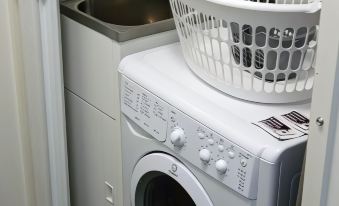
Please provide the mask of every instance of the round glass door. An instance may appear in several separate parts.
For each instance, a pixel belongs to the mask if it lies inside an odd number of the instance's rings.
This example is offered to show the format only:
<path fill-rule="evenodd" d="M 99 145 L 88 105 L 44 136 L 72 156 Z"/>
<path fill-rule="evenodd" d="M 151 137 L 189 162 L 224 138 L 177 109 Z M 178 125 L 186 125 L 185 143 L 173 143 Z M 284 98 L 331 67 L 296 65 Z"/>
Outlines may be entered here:
<path fill-rule="evenodd" d="M 190 196 L 187 192 L 176 180 L 169 176 L 163 173 L 159 172 L 151 172 L 146 174 L 141 179 L 137 187 L 136 194 L 136 200 L 135 205 L 138 206 L 194 206 L 196 205 Z"/>
<path fill-rule="evenodd" d="M 160 153 L 156 153 L 145 156 L 141 159 L 136 166 L 133 172 L 131 185 L 132 205 L 135 206 L 213 206 L 207 194 L 201 185 L 195 177 L 184 165 L 174 158 L 168 155 Z"/>

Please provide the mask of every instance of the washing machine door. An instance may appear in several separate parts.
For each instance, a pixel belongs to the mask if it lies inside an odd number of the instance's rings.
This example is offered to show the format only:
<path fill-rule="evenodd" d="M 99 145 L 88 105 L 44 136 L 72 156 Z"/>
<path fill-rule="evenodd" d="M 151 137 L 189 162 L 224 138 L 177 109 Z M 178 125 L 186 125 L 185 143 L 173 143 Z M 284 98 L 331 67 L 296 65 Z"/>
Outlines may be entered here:
<path fill-rule="evenodd" d="M 131 194 L 132 206 L 211 206 L 213 205 L 209 197 L 202 186 L 193 174 L 180 162 L 171 156 L 161 153 L 153 153 L 142 158 L 137 164 L 133 172 L 131 182 Z"/>

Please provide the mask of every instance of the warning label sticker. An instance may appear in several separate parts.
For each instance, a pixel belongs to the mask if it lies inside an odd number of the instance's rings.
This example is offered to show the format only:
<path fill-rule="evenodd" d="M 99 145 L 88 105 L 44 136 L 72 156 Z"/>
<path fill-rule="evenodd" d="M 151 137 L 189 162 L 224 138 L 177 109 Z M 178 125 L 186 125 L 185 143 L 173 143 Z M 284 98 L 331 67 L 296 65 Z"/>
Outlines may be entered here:
<path fill-rule="evenodd" d="M 301 130 L 303 132 L 308 133 L 309 129 L 309 124 L 310 122 L 308 118 L 299 113 L 295 111 L 293 111 L 287 114 L 282 115 L 282 117 L 283 117 L 293 125 L 297 129 Z"/>
<path fill-rule="evenodd" d="M 295 111 L 280 116 L 276 116 L 272 117 L 253 123 L 255 125 L 262 129 L 274 137 L 280 140 L 285 140 L 297 138 L 305 135 L 308 134 L 309 120 L 308 118 Z"/>

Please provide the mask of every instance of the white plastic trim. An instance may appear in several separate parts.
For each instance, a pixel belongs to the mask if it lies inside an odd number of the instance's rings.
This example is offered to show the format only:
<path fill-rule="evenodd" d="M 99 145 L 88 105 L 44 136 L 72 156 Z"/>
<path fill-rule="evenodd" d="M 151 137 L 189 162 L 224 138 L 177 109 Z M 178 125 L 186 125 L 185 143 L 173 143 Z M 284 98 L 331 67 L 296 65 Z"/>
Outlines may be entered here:
<path fill-rule="evenodd" d="M 202 186 L 196 178 L 184 165 L 174 158 L 168 155 L 161 153 L 153 153 L 142 158 L 137 164 L 133 172 L 131 182 L 131 194 L 132 206 L 135 206 L 135 200 L 136 190 L 139 182 L 142 177 L 149 172 L 155 171 L 164 173 L 168 175 L 174 179 L 185 189 L 197 206 L 213 206 L 212 202 Z M 177 167 L 175 172 L 171 172 L 173 164 Z"/>
<path fill-rule="evenodd" d="M 47 118 L 48 140 L 51 185 L 52 199 L 52 206 L 70 206 L 69 196 L 68 175 L 68 171 L 65 122 L 63 77 L 62 67 L 61 46 L 59 12 L 59 1 L 41 0 L 39 3 L 40 17 L 41 31 L 43 68 L 44 76 L 45 97 Z"/>

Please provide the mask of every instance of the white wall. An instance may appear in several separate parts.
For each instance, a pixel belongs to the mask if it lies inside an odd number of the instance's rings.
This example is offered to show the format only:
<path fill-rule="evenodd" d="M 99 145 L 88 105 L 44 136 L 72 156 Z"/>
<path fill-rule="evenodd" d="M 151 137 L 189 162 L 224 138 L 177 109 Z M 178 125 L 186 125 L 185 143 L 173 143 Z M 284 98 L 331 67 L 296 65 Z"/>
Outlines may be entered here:
<path fill-rule="evenodd" d="M 67 153 L 65 149 L 65 140 L 62 73 L 61 67 L 59 29 L 59 6 L 58 1 L 12 0 L 0 0 L 0 206 L 69 206 L 68 192 Z"/>
<path fill-rule="evenodd" d="M 42 70 L 41 65 L 39 19 L 36 12 L 37 4 L 35 0 L 1 0 L 0 3 L 0 115 L 0 206 L 51 206 L 51 196 L 49 178 L 49 169 L 47 140 L 46 115 L 44 103 Z"/>
<path fill-rule="evenodd" d="M 0 86 L 0 202 L 0 206 L 34 206 L 35 199 L 31 189 L 34 185 L 32 179 L 32 168 L 30 165 L 30 149 L 26 134 L 27 128 L 24 121 L 25 115 L 22 109 L 23 101 L 21 89 L 22 84 L 20 75 L 17 70 L 21 65 L 20 55 L 16 52 L 18 48 L 19 43 L 16 39 L 16 33 L 18 26 L 16 23 L 16 15 L 8 1 L 0 1 Z"/>

